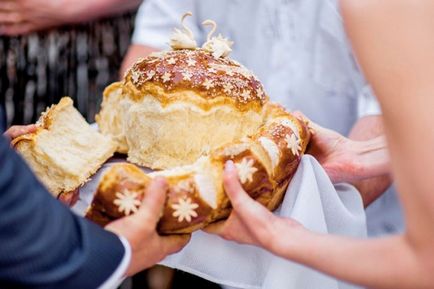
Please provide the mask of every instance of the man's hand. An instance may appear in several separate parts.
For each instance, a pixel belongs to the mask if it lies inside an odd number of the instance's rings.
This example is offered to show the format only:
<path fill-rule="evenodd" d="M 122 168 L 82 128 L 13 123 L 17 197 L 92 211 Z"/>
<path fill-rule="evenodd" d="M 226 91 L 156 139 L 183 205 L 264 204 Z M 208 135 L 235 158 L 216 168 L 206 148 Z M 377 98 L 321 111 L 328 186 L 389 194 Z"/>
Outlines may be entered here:
<path fill-rule="evenodd" d="M 137 213 L 115 221 L 107 225 L 105 229 L 113 232 L 118 235 L 125 237 L 128 240 L 132 250 L 132 259 L 126 274 L 130 276 L 142 270 L 152 266 L 168 255 L 179 251 L 188 243 L 190 236 L 186 235 L 160 236 L 156 231 L 156 227 L 161 215 L 166 197 L 167 183 L 163 178 L 156 178 L 151 183 L 148 188 L 140 208 Z"/>
<path fill-rule="evenodd" d="M 35 132 L 37 130 L 37 126 L 34 124 L 30 124 L 32 125 L 18 126 L 11 126 L 8 130 L 4 132 L 4 135 L 11 140 L 12 140 L 22 135 Z"/>
<path fill-rule="evenodd" d="M 0 3 L 0 35 L 7 35 L 12 36 L 26 34 L 35 31 L 63 24 L 64 23 L 70 21 L 69 16 L 67 12 L 75 6 L 80 5 L 80 1 L 48 0 L 2 0 Z"/>
<path fill-rule="evenodd" d="M 311 139 L 307 153 L 312 155 L 318 160 L 325 170 L 333 183 L 357 181 L 386 174 L 389 172 L 389 159 L 385 137 L 381 136 L 365 141 L 356 141 L 347 138 L 334 131 L 322 127 L 308 120 L 309 123 L 314 132 Z M 307 118 L 297 111 L 295 115 L 302 119 L 307 120 Z"/>
<path fill-rule="evenodd" d="M 85 22 L 93 20 L 99 17 L 122 13 L 136 8 L 141 2 L 140 0 L 90 0 L 86 1 L 70 0 L 0 0 L 0 35 L 16 36 L 66 24 Z"/>
<path fill-rule="evenodd" d="M 208 226 L 203 230 L 209 233 L 217 234 L 227 240 L 235 241 L 239 243 L 258 246 L 266 249 L 276 254 L 286 246 L 291 246 L 292 234 L 305 229 L 295 220 L 277 217 L 260 204 L 249 197 L 240 184 L 237 171 L 232 161 L 228 161 L 225 166 L 224 179 L 224 187 L 233 207 L 233 211 L 228 219 Z M 278 240 L 285 240 L 284 244 Z"/>

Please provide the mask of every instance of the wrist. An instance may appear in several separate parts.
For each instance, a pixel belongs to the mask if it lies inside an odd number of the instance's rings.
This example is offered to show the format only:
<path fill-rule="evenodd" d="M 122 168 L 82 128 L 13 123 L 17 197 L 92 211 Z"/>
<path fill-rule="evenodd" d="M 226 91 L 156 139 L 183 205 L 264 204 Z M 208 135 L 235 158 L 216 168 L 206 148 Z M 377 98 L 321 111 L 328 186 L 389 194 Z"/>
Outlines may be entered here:
<path fill-rule="evenodd" d="M 303 225 L 292 219 L 281 218 L 279 221 L 283 225 L 279 226 L 276 226 L 272 237 L 272 241 L 267 249 L 274 254 L 288 259 L 296 261 L 299 256 L 303 256 L 301 252 L 304 248 L 303 244 L 308 240 L 308 236 L 311 232 L 303 226 Z"/>
<path fill-rule="evenodd" d="M 384 175 L 389 173 L 389 159 L 386 141 L 384 137 L 380 135 L 380 137 L 365 141 L 352 141 L 353 151 L 355 152 L 354 157 L 354 164 L 353 164 L 356 169 L 356 179 L 364 179 Z"/>

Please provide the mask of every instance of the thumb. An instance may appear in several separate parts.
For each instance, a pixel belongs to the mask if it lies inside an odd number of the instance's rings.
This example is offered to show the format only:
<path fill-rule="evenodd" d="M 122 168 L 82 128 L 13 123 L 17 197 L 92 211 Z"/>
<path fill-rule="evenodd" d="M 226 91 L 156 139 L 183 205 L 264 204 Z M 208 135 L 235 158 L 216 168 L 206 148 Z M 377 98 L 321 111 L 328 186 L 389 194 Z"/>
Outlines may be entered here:
<path fill-rule="evenodd" d="M 163 253 L 164 251 L 166 256 L 167 255 L 175 253 L 179 251 L 189 242 L 191 238 L 191 234 L 186 234 L 182 235 L 174 235 L 161 237 L 161 243 L 163 247 Z"/>
<path fill-rule="evenodd" d="M 136 215 L 140 215 L 141 218 L 145 218 L 149 221 L 151 226 L 155 226 L 159 220 L 161 216 L 163 208 L 165 203 L 168 186 L 167 181 L 161 177 L 157 177 L 152 180 L 146 190 L 145 195 L 140 208 Z"/>
<path fill-rule="evenodd" d="M 223 181 L 225 190 L 231 202 L 233 209 L 240 218 L 242 222 L 250 227 L 253 220 L 259 219 L 266 214 L 271 214 L 268 210 L 260 204 L 251 198 L 244 190 L 238 178 L 238 174 L 237 170 L 232 161 L 228 161 L 225 166 L 225 169 Z"/>
<path fill-rule="evenodd" d="M 37 127 L 35 124 L 30 124 L 32 125 L 14 126 L 13 126 L 6 131 L 5 134 L 12 140 L 22 135 L 29 134 L 27 133 L 32 133 L 36 131 Z"/>
<path fill-rule="evenodd" d="M 251 201 L 247 194 L 244 190 L 239 180 L 238 172 L 232 160 L 226 162 L 224 171 L 223 182 L 225 190 L 231 202 L 233 207 L 238 207 L 247 202 Z"/>

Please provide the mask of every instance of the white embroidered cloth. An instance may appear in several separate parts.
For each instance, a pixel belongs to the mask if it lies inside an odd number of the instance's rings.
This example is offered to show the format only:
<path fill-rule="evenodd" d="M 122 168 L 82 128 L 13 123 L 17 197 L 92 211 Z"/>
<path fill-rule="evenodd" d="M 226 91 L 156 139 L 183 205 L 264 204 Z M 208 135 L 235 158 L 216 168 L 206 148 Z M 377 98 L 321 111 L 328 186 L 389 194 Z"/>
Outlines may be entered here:
<path fill-rule="evenodd" d="M 311 269 L 277 257 L 259 248 L 246 245 L 240 245 L 203 232 L 199 231 L 194 233 L 190 242 L 182 251 L 163 260 L 162 264 L 194 274 L 217 283 L 238 288 L 252 288 L 275 289 L 285 288 L 304 289 L 348 289 L 357 287 L 334 279 Z M 346 184 L 333 185 L 318 162 L 312 156 L 304 156 L 296 173 L 288 189 L 282 204 L 275 214 L 284 217 L 290 217 L 295 219 L 311 230 L 317 232 L 335 234 L 362 238 L 366 237 L 366 226 L 364 210 L 360 196 L 355 188 Z M 97 180 L 104 169 L 112 164 L 108 163 L 80 192 L 81 200 L 73 209 L 77 212 L 82 213 L 91 200 L 97 184 Z"/>

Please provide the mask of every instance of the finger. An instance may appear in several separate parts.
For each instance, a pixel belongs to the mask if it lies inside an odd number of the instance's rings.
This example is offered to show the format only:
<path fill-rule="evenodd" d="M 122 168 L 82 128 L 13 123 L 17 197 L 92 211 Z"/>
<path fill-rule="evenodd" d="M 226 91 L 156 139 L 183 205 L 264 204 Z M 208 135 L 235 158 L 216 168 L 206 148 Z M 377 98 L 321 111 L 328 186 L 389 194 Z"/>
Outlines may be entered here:
<path fill-rule="evenodd" d="M 13 0 L 3 0 L 1 1 L 0 2 L 0 11 L 6 11 L 4 12 L 11 11 L 17 11 L 18 9 L 18 5 L 17 1 Z"/>
<path fill-rule="evenodd" d="M 303 120 L 310 120 L 300 111 L 295 111 L 291 113 L 297 118 Z"/>
<path fill-rule="evenodd" d="M 208 225 L 204 228 L 202 230 L 207 233 L 211 234 L 215 234 L 218 235 L 222 234 L 225 228 L 225 224 L 226 220 L 222 220 L 224 221 L 220 221 L 213 223 L 212 223 Z"/>
<path fill-rule="evenodd" d="M 0 22 L 0 35 L 15 36 L 23 35 L 29 33 L 33 30 L 31 25 L 27 22 L 23 22 L 21 23 L 13 24 L 3 25 L 2 26 Z"/>
<path fill-rule="evenodd" d="M 161 216 L 166 197 L 168 186 L 167 182 L 163 177 L 158 177 L 153 179 L 149 185 L 147 189 L 141 206 L 138 212 L 141 216 L 148 219 L 152 226 L 156 226 L 157 223 Z"/>
<path fill-rule="evenodd" d="M 223 181 L 225 190 L 230 200 L 234 210 L 242 223 L 253 233 L 257 232 L 262 227 L 266 227 L 268 220 L 274 216 L 267 209 L 260 204 L 249 197 L 242 187 L 239 181 L 236 169 L 232 161 L 228 161 L 225 166 L 224 179 Z"/>
<path fill-rule="evenodd" d="M 37 130 L 37 126 L 33 124 L 29 125 L 23 126 L 13 126 L 8 129 L 5 134 L 10 138 L 13 139 L 22 135 L 35 132 Z"/>
<path fill-rule="evenodd" d="M 9 12 L 1 11 L 0 9 L 0 24 L 16 24 L 20 23 L 24 21 L 24 18 L 21 13 L 15 12 Z"/>
<path fill-rule="evenodd" d="M 169 236 L 161 237 L 161 243 L 163 247 L 163 252 L 167 255 L 172 254 L 178 252 L 190 241 L 191 237 L 191 235 L 187 234 L 183 235 L 173 235 Z"/>
<path fill-rule="evenodd" d="M 247 194 L 244 190 L 239 180 L 238 173 L 233 161 L 227 161 L 225 165 L 225 169 L 223 179 L 223 184 L 226 192 L 231 202 L 234 207 L 238 207 L 237 205 L 242 203 L 251 201 Z"/>

